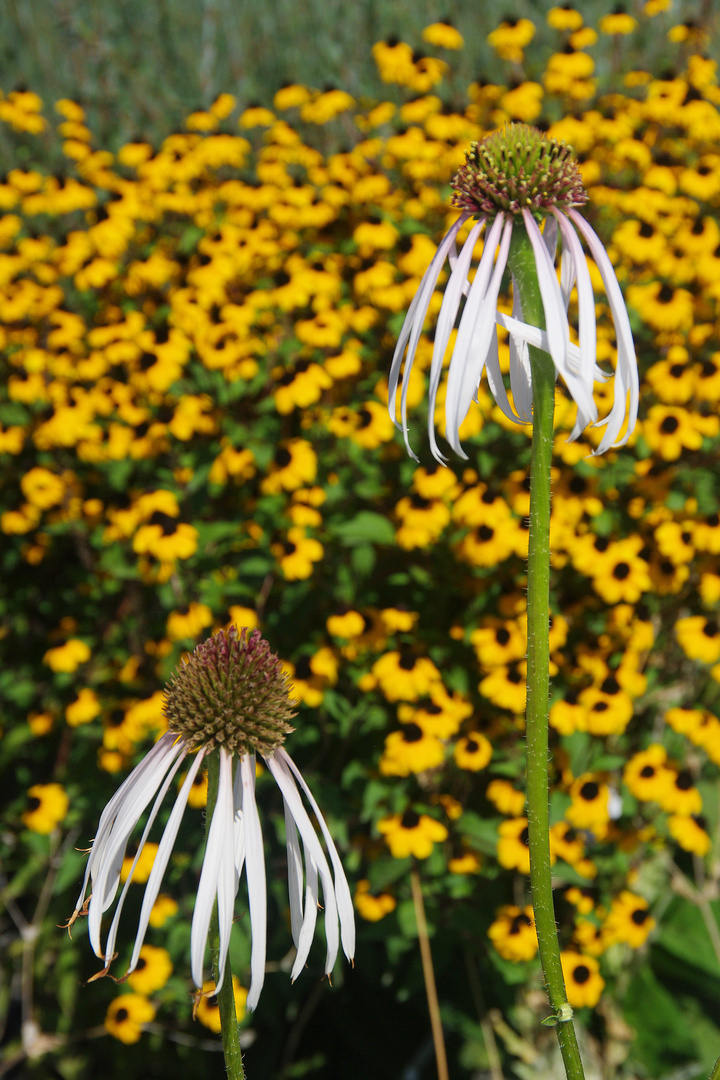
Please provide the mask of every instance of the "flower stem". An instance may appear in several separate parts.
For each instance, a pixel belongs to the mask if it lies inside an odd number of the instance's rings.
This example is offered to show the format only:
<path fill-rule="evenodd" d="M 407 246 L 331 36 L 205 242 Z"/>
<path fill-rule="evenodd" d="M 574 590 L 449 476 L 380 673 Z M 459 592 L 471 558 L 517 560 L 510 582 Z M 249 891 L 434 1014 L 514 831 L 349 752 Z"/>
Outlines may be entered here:
<path fill-rule="evenodd" d="M 232 974 L 229 957 L 226 963 L 223 984 L 216 996 L 221 1024 L 221 1032 L 227 1077 L 231 1080 L 245 1080 L 245 1072 L 243 1066 L 234 995 Z M 220 750 L 215 750 L 207 756 L 208 774 L 208 787 L 206 817 L 206 836 L 209 829 L 217 798 L 219 776 Z M 209 939 L 213 972 L 217 984 L 219 969 L 219 930 L 216 904 L 214 908 L 209 931 Z"/>
<path fill-rule="evenodd" d="M 533 387 L 533 425 L 530 484 L 530 516 L 528 562 L 527 634 L 528 638 L 526 734 L 528 826 L 532 899 L 542 968 L 553 1014 L 548 1020 L 556 1029 L 568 1080 L 583 1080 L 584 1074 L 563 977 L 553 902 L 549 834 L 548 756 L 549 694 L 549 609 L 551 480 L 555 383 L 556 375 L 551 356 L 532 345 L 529 349 Z M 519 292 L 523 320 L 544 330 L 545 322 L 534 254 L 524 226 L 518 223 L 513 230 L 509 261 L 515 287 Z"/>
<path fill-rule="evenodd" d="M 431 1024 L 432 1035 L 435 1052 L 438 1080 L 448 1080 L 449 1076 L 446 1052 L 429 937 L 424 905 L 421 880 L 416 865 L 410 873 L 411 885 L 425 987 Z"/>

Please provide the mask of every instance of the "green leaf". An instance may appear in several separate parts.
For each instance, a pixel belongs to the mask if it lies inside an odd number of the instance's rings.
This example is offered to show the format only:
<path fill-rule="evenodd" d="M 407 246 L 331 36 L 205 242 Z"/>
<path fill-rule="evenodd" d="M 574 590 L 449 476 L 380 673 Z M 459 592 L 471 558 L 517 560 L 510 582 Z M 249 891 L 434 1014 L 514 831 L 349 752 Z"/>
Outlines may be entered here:
<path fill-rule="evenodd" d="M 360 544 L 372 543 L 385 544 L 389 545 L 394 544 L 395 530 L 390 520 L 383 515 L 372 511 L 362 510 L 348 521 L 333 524 L 330 528 L 331 533 L 339 538 L 341 542 L 349 546 Z"/>

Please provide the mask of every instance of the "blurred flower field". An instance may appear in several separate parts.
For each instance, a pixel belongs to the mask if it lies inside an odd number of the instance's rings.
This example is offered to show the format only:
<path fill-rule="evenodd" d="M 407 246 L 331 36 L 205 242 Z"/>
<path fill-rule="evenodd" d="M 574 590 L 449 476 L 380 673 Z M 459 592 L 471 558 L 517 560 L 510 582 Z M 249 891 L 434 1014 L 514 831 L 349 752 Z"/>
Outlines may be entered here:
<path fill-rule="evenodd" d="M 557 1076 L 553 1032 L 538 1026 L 546 1010 L 529 898 L 523 731 L 529 430 L 509 422 L 483 387 L 461 433 L 468 458 L 440 468 L 428 453 L 424 407 L 437 293 L 407 389 L 414 463 L 387 414 L 387 368 L 404 315 L 440 237 L 454 219 L 449 183 L 471 142 L 511 119 L 532 123 L 574 146 L 590 198 L 586 214 L 606 244 L 629 305 L 642 374 L 641 420 L 627 447 L 593 458 L 599 432 L 568 444 L 576 407 L 558 384 L 552 551 L 552 837 L 557 904 L 568 995 L 580 1018 L 589 1077 L 706 1077 L 720 1052 L 720 152 L 720 85 L 702 25 L 675 22 L 664 0 L 649 0 L 636 18 L 616 11 L 590 27 L 573 8 L 550 9 L 539 49 L 530 19 L 501 23 L 487 39 L 506 69 L 505 80 L 457 87 L 451 73 L 463 39 L 447 22 L 429 25 L 419 41 L 380 41 L 371 48 L 386 98 L 359 101 L 343 90 L 282 86 L 270 104 L 245 106 L 225 92 L 155 146 L 137 139 L 113 153 L 97 144 L 77 101 L 44 102 L 29 88 L 0 97 L 0 120 L 20 162 L 0 181 L 0 497 L 2 646 L 0 744 L 4 812 L 0 840 L 0 1076 L 46 1077 L 218 1075 L 217 1008 L 206 998 L 193 1020 L 189 925 L 203 852 L 204 777 L 199 776 L 138 969 L 125 981 L 101 980 L 81 922 L 66 933 L 99 810 L 164 728 L 161 688 L 182 656 L 220 626 L 257 626 L 286 663 L 300 707 L 288 745 L 324 810 L 353 883 L 360 932 L 355 965 L 322 982 L 322 942 L 293 987 L 281 798 L 265 773 L 257 781 L 270 878 L 269 967 L 261 1005 L 244 1023 L 249 1078 L 405 1076 L 418 1046 L 417 1076 L 434 1076 L 410 876 L 419 869 L 453 1077 Z M 631 65 L 629 42 L 649 25 L 668 42 L 662 71 Z M 248 919 L 236 918 L 230 951 L 242 1006 L 249 967 Z M 129 960 L 143 890 L 132 885 L 116 970 Z M 614 365 L 614 333 L 608 310 L 598 302 L 598 360 Z M 47 140 L 61 147 L 65 168 L 57 175 L 32 164 Z M 598 78 L 594 58 L 611 50 L 615 70 Z M 601 417 L 613 387 L 595 384 Z M 147 880 L 149 843 L 133 880 Z M 508 371 L 508 344 L 500 330 L 500 364 Z"/>

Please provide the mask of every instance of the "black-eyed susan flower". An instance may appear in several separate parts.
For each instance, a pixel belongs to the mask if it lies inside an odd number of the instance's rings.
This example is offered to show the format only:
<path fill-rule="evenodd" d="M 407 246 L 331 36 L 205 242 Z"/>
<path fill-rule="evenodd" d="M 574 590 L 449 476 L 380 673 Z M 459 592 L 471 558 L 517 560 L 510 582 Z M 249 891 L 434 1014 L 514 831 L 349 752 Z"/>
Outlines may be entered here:
<path fill-rule="evenodd" d="M 410 808 L 402 814 L 396 814 L 378 821 L 378 830 L 383 835 L 393 857 L 400 859 L 411 855 L 419 859 L 426 859 L 431 855 L 434 844 L 444 841 L 448 835 L 448 830 L 442 823 L 426 814 L 420 814 Z"/>
<path fill-rule="evenodd" d="M 460 875 L 478 874 L 482 867 L 482 859 L 476 852 L 466 849 L 460 854 L 452 857 L 448 859 L 448 871 L 453 874 Z"/>
<path fill-rule="evenodd" d="M 96 692 L 88 687 L 83 687 L 78 694 L 77 698 L 65 707 L 65 718 L 71 728 L 77 728 L 84 724 L 88 724 L 103 712 L 103 708 L 98 701 Z"/>
<path fill-rule="evenodd" d="M 638 536 L 630 536 L 623 540 L 612 543 L 606 553 L 606 558 L 597 565 L 592 577 L 593 588 L 609 604 L 638 601 L 643 593 L 650 591 L 652 585 L 647 562 L 641 557 L 642 539 Z"/>
<path fill-rule="evenodd" d="M 697 816 L 701 814 L 703 803 L 699 790 L 695 787 L 692 775 L 688 769 L 682 769 L 677 771 L 670 769 L 671 780 L 669 785 L 658 800 L 662 808 L 666 813 Z"/>
<path fill-rule="evenodd" d="M 597 835 L 603 835 L 610 819 L 609 786 L 591 773 L 586 773 L 576 778 L 570 786 L 571 805 L 566 809 L 565 816 L 569 822 L 577 828 L 590 830 Z"/>
<path fill-rule="evenodd" d="M 501 822 L 498 828 L 499 837 L 497 848 L 497 859 L 501 866 L 507 869 L 514 869 L 527 876 L 530 871 L 530 859 L 528 841 L 528 827 L 527 818 L 521 817 Z M 551 861 L 555 860 L 551 852 Z"/>
<path fill-rule="evenodd" d="M 128 984 L 135 993 L 147 996 L 162 988 L 167 982 L 173 970 L 173 965 L 169 954 L 166 949 L 146 944 L 141 947 L 136 968 L 128 977 Z"/>
<path fill-rule="evenodd" d="M 441 20 L 425 27 L 422 32 L 422 37 L 424 41 L 433 46 L 450 50 L 457 50 L 462 48 L 464 44 L 463 38 L 459 31 L 455 28 L 449 20 Z"/>
<path fill-rule="evenodd" d="M 185 560 L 190 558 L 195 554 L 198 544 L 198 533 L 194 527 L 157 510 L 151 516 L 148 522 L 140 526 L 133 539 L 133 550 L 138 554 L 149 554 L 162 563 L 174 564 L 177 559 Z"/>
<path fill-rule="evenodd" d="M 689 658 L 711 664 L 720 659 L 720 624 L 715 617 L 699 615 L 678 619 L 675 625 L 675 633 L 680 646 Z"/>
<path fill-rule="evenodd" d="M 400 499 L 394 510 L 400 524 L 395 534 L 398 545 L 407 550 L 428 547 L 437 541 L 450 520 L 450 510 L 444 502 L 438 499 L 427 499 L 416 493 Z"/>
<path fill-rule="evenodd" d="M 630 791 L 638 800 L 661 802 L 672 786 L 674 773 L 667 766 L 667 752 L 661 744 L 653 743 L 646 750 L 636 753 L 624 767 L 623 780 Z"/>
<path fill-rule="evenodd" d="M 522 908 L 512 905 L 503 905 L 496 913 L 496 918 L 489 928 L 487 933 L 494 947 L 500 956 L 507 960 L 521 962 L 532 959 L 538 951 L 538 943 L 532 906 L 528 905 Z"/>
<path fill-rule="evenodd" d="M 683 850 L 694 854 L 702 858 L 707 854 L 711 846 L 711 840 L 707 831 L 705 819 L 700 815 L 689 815 L 685 813 L 672 814 L 668 819 L 668 831 L 676 842 Z"/>
<path fill-rule="evenodd" d="M 399 731 L 393 732 L 385 738 L 385 748 L 379 764 L 381 775 L 407 776 L 411 773 L 419 773 L 440 766 L 444 759 L 444 748 L 442 742 L 434 736 L 426 734 L 418 724 L 412 722 L 404 725 Z"/>
<path fill-rule="evenodd" d="M 179 768 L 191 762 L 156 851 L 146 887 L 128 976 L 136 969 L 152 909 L 158 896 L 194 779 L 208 755 L 218 750 L 219 776 L 216 802 L 210 823 L 191 929 L 191 967 L 196 986 L 203 987 L 203 963 L 212 912 L 217 901 L 220 939 L 218 988 L 224 979 L 235 899 L 243 866 L 247 877 L 250 920 L 252 925 L 251 984 L 246 1007 L 255 1008 L 264 980 L 266 941 L 266 885 L 262 836 L 255 798 L 256 753 L 261 755 L 282 792 L 286 816 L 291 927 L 298 955 L 291 975 L 295 979 L 305 964 L 316 923 L 320 881 L 322 885 L 327 945 L 326 974 L 332 970 L 340 943 L 349 959 L 354 953 L 354 922 L 351 896 L 337 851 L 314 798 L 283 746 L 294 713 L 287 678 L 279 661 L 257 631 L 239 633 L 234 626 L 200 644 L 167 683 L 164 703 L 167 731 L 119 789 L 102 814 L 90 853 L 83 886 L 72 921 L 87 910 L 91 946 L 108 969 L 114 955 L 119 919 L 152 824 Z M 154 804 L 129 871 L 103 948 L 100 935 L 102 914 L 115 900 L 127 842 L 149 803 Z M 301 790 L 311 807 L 327 847 L 327 858 L 301 799 Z M 304 901 L 303 865 L 306 869 L 307 897 Z"/>
<path fill-rule="evenodd" d="M 697 450 L 702 446 L 703 436 L 692 416 L 688 411 L 678 406 L 652 405 L 642 426 L 643 437 L 652 451 L 656 452 L 665 461 L 674 461 L 681 457 L 684 449 Z"/>
<path fill-rule="evenodd" d="M 45 653 L 43 660 L 53 671 L 70 673 L 75 671 L 90 659 L 91 651 L 88 645 L 83 640 L 72 638 L 60 646 L 56 646 Z"/>
<path fill-rule="evenodd" d="M 528 18 L 507 18 L 498 27 L 487 36 L 487 41 L 496 52 L 501 59 L 519 63 L 523 60 L 523 49 L 529 44 L 535 34 L 535 26 Z"/>
<path fill-rule="evenodd" d="M 580 834 L 570 825 L 566 822 L 558 822 L 550 829 L 550 841 L 551 849 L 557 858 L 561 858 L 570 865 L 576 866 L 584 858 L 585 850 L 584 842 Z"/>
<path fill-rule="evenodd" d="M 526 697 L 525 661 L 520 664 L 497 667 L 491 670 L 489 674 L 484 677 L 479 684 L 480 693 L 499 708 L 508 710 L 516 714 L 525 713 Z"/>
<path fill-rule="evenodd" d="M 483 369 L 487 367 L 489 385 L 500 411 L 512 422 L 532 423 L 530 365 L 525 359 L 528 343 L 549 352 L 579 410 L 571 438 L 576 438 L 586 426 L 598 420 L 592 383 L 606 378 L 596 368 L 596 334 L 593 289 L 587 262 L 575 228 L 588 244 L 607 293 L 618 337 L 618 362 L 614 405 L 603 422 L 608 426 L 596 452 L 627 441 L 635 425 L 639 389 L 636 360 L 628 316 L 612 265 L 598 237 L 575 209 L 587 200 L 577 167 L 566 146 L 523 124 L 512 124 L 473 145 L 453 181 L 455 204 L 462 213 L 443 239 L 409 308 L 392 360 L 389 381 L 390 416 L 397 416 L 397 394 L 406 351 L 400 408 L 401 424 L 408 452 L 412 454 L 407 433 L 407 387 L 422 330 L 445 259 L 454 254 L 458 237 L 473 216 L 478 217 L 453 265 L 438 317 L 431 363 L 428 434 L 434 458 L 444 461 L 435 439 L 433 421 L 443 362 L 463 296 L 467 294 L 450 363 L 446 392 L 445 433 L 452 450 L 464 457 L 458 434 L 477 391 Z M 510 251 L 514 227 L 525 232 L 532 245 L 548 330 L 529 326 L 515 315 L 511 318 L 497 311 L 497 302 Z M 566 280 L 577 284 L 579 301 L 579 348 L 570 341 L 565 302 L 553 263 L 558 235 L 562 240 Z M 496 345 L 496 322 L 510 330 L 510 378 L 514 407 L 510 405 L 500 369 Z M 484 227 L 486 231 L 484 247 L 471 285 L 468 277 L 475 247 Z M 545 219 L 544 235 L 537 223 Z"/>
<path fill-rule="evenodd" d="M 354 900 L 355 906 L 361 917 L 367 921 L 374 922 L 379 921 L 396 908 L 397 903 L 394 897 L 386 892 L 375 894 L 371 893 L 370 882 L 366 879 L 361 879 L 357 884 Z"/>
<path fill-rule="evenodd" d="M 628 890 L 624 890 L 612 900 L 610 909 L 603 923 L 602 932 L 606 945 L 624 941 L 633 948 L 639 948 L 645 941 L 656 924 L 655 919 L 651 916 L 648 903 L 644 898 Z"/>
<path fill-rule="evenodd" d="M 186 608 L 179 608 L 169 614 L 166 623 L 166 634 L 171 641 L 179 641 L 189 638 L 196 638 L 200 636 L 203 630 L 212 625 L 213 619 L 212 610 L 206 605 L 192 601 Z"/>
<path fill-rule="evenodd" d="M 63 786 L 58 783 L 32 785 L 27 792 L 27 807 L 22 816 L 22 821 L 27 828 L 34 832 L 45 835 L 50 834 L 66 817 L 69 806 L 69 798 Z"/>
<path fill-rule="evenodd" d="M 520 817 L 525 804 L 525 794 L 514 787 L 511 781 L 496 779 L 491 781 L 486 790 L 486 797 L 496 808 L 500 813 L 512 817 Z"/>
<path fill-rule="evenodd" d="M 473 713 L 472 705 L 456 692 L 450 695 L 440 681 L 432 683 L 427 692 L 429 700 L 414 706 L 402 703 L 398 708 L 398 718 L 403 723 L 416 722 L 427 733 L 441 739 L 448 739 L 458 732 L 463 721 Z"/>
<path fill-rule="evenodd" d="M 430 658 L 393 650 L 380 657 L 372 666 L 372 674 L 382 692 L 388 701 L 414 701 L 430 693 L 433 686 L 441 681 L 440 673 Z"/>
<path fill-rule="evenodd" d="M 324 555 L 324 549 L 321 543 L 314 538 L 307 536 L 304 528 L 297 526 L 292 526 L 288 531 L 286 540 L 272 545 L 272 550 L 278 559 L 283 576 L 287 580 L 293 581 L 307 579 L 312 575 L 314 564 L 321 561 Z"/>
<path fill-rule="evenodd" d="M 202 992 L 194 1009 L 193 1017 L 216 1034 L 221 1032 L 221 1021 L 219 1007 L 216 996 L 217 992 L 215 982 L 208 980 L 202 986 Z M 247 989 L 242 986 L 237 978 L 233 976 L 232 980 L 236 1019 L 239 1023 L 246 1014 L 248 994 Z"/>
<path fill-rule="evenodd" d="M 571 950 L 562 951 L 560 956 L 568 1001 L 573 1008 L 588 1007 L 593 1008 L 598 1002 L 605 987 L 605 981 L 600 974 L 598 960 L 593 956 L 581 954 Z"/>
<path fill-rule="evenodd" d="M 282 491 L 292 492 L 314 482 L 317 472 L 317 456 L 310 443 L 306 440 L 297 438 L 280 445 L 276 450 L 271 468 L 260 484 L 264 493 L 276 494 Z"/>
<path fill-rule="evenodd" d="M 583 17 L 570 3 L 552 7 L 548 12 L 546 16 L 546 20 L 549 26 L 559 31 L 572 32 L 579 30 L 583 25 Z"/>
<path fill-rule="evenodd" d="M 120 1041 L 128 1045 L 138 1042 L 141 1037 L 144 1025 L 153 1021 L 156 1014 L 156 1008 L 149 999 L 140 993 L 127 993 L 115 998 L 109 1005 L 105 1018 L 104 1025 L 107 1032 Z"/>
<path fill-rule="evenodd" d="M 484 769 L 489 763 L 492 757 L 492 746 L 489 740 L 480 732 L 470 732 L 456 743 L 453 752 L 455 762 L 459 768 L 475 772 Z"/>
<path fill-rule="evenodd" d="M 168 895 L 160 893 L 157 898 L 151 909 L 149 917 L 149 925 L 155 928 L 161 928 L 171 918 L 178 912 L 178 902 Z"/>

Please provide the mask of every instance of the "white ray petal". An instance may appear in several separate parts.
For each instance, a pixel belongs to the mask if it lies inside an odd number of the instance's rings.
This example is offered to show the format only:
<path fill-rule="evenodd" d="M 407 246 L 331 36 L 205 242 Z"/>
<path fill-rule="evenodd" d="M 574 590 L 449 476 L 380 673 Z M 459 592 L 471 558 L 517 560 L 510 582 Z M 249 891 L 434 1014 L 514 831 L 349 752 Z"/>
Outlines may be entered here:
<path fill-rule="evenodd" d="M 165 733 L 158 741 L 139 764 L 133 770 L 107 804 L 102 812 L 87 863 L 81 892 L 76 905 L 76 912 L 82 908 L 89 880 L 94 877 L 96 868 L 101 861 L 120 807 L 129 795 L 132 803 L 135 789 L 147 783 L 147 777 L 157 766 L 160 758 L 162 774 L 168 766 L 164 759 L 170 755 L 178 737 L 171 733 Z"/>
<path fill-rule="evenodd" d="M 232 928 L 234 904 L 236 891 L 235 880 L 233 829 L 234 814 L 232 788 L 232 753 L 221 747 L 218 792 L 214 817 L 219 810 L 223 843 L 218 874 L 217 904 L 219 936 L 218 976 L 215 993 L 219 991 L 223 984 Z"/>
<path fill-rule="evenodd" d="M 569 329 L 561 293 L 555 270 L 537 224 L 529 210 L 525 209 L 522 212 L 526 230 L 532 246 L 536 264 L 538 281 L 545 316 L 549 346 L 549 352 L 557 371 L 564 375 L 567 368 L 566 357 L 566 350 L 569 339 Z"/>
<path fill-rule="evenodd" d="M 475 325 L 485 300 L 485 296 L 492 273 L 496 249 L 504 221 L 504 215 L 499 212 L 486 235 L 482 254 L 468 296 L 460 323 L 447 381 L 445 409 L 446 417 L 446 438 L 454 451 L 464 458 L 468 457 L 459 445 L 458 430 L 464 416 L 460 419 L 461 401 L 467 397 L 466 388 L 476 374 L 475 382 L 470 391 L 468 406 L 477 385 L 486 356 L 476 357 L 472 352 Z"/>
<path fill-rule="evenodd" d="M 241 770 L 239 760 L 235 770 L 233 789 L 233 842 L 235 881 L 235 894 L 236 896 L 245 859 L 245 829 L 243 809 L 243 795 Z"/>
<path fill-rule="evenodd" d="M 610 414 L 598 424 L 607 424 L 607 430 L 594 454 L 599 454 L 611 446 L 619 446 L 625 443 L 634 429 L 637 417 L 639 394 L 639 377 L 633 339 L 626 307 L 613 267 L 601 242 L 591 227 L 576 210 L 570 209 L 568 214 L 586 241 L 601 275 L 610 306 L 616 331 L 618 356 L 614 402 Z M 623 438 L 618 437 L 627 416 L 627 429 Z M 629 393 L 629 405 L 626 397 Z"/>
<path fill-rule="evenodd" d="M 294 776 L 309 802 L 322 833 L 333 869 L 335 893 L 340 921 L 342 946 L 348 961 L 354 958 L 355 939 L 355 926 L 354 909 L 350 890 L 339 854 L 327 824 L 313 795 L 293 760 L 283 747 L 275 751 L 275 756 L 283 761 Z"/>
<path fill-rule="evenodd" d="M 546 217 L 544 227 L 542 234 L 543 240 L 549 255 L 551 262 L 554 262 L 557 250 L 557 241 L 558 237 L 557 224 L 553 218 Z"/>
<path fill-rule="evenodd" d="M 448 253 L 454 243 L 459 230 L 471 213 L 465 211 L 452 226 L 441 242 L 424 276 L 409 308 L 401 330 L 390 367 L 388 390 L 388 405 L 391 418 L 394 424 L 402 428 L 407 447 L 408 442 L 407 435 L 406 410 L 407 388 L 417 346 L 423 327 L 431 299 Z M 401 400 L 401 425 L 397 421 L 397 391 L 406 345 L 407 347 L 403 375 L 403 390 Z M 408 446 L 408 452 L 412 454 Z"/>
<path fill-rule="evenodd" d="M 251 947 L 251 982 L 246 1005 L 248 1011 L 254 1011 L 264 982 L 265 968 L 267 920 L 267 906 L 265 866 L 262 832 L 255 799 L 255 755 L 243 755 L 241 762 L 243 793 L 243 809 L 245 825 L 246 855 L 245 861 L 252 942 Z"/>
<path fill-rule="evenodd" d="M 580 370 L 580 374 L 587 382 L 591 391 L 596 364 L 596 334 L 595 303 L 590 274 L 581 244 L 572 226 L 565 215 L 556 210 L 554 212 L 562 233 L 564 244 L 573 261 L 578 291 Z"/>
<path fill-rule="evenodd" d="M 303 918 L 303 862 L 297 830 L 289 808 L 285 802 L 284 810 L 288 871 L 288 891 L 291 921 L 291 932 L 296 949 L 298 948 L 299 936 Z"/>
<path fill-rule="evenodd" d="M 117 813 L 103 849 L 100 862 L 91 875 L 92 895 L 88 913 L 88 932 L 96 955 L 101 955 L 99 937 L 102 913 L 109 907 L 116 895 L 126 848 L 130 836 L 151 799 L 155 796 L 164 776 L 178 755 L 184 752 L 182 743 L 173 745 L 166 744 L 163 753 L 156 756 L 151 769 L 144 772 L 135 784 L 127 786 L 124 800 L 117 806 Z"/>
<path fill-rule="evenodd" d="M 174 846 L 179 828 L 196 775 L 206 753 L 203 747 L 195 755 L 175 802 L 161 839 L 144 893 L 133 953 L 127 974 L 135 970 L 148 925 L 152 909 L 157 899 L 164 874 Z"/>
<path fill-rule="evenodd" d="M 443 362 L 449 339 L 456 320 L 458 309 L 467 284 L 469 270 L 474 249 L 485 222 L 484 217 L 473 226 L 459 256 L 455 261 L 452 274 L 447 284 L 437 321 L 429 379 L 428 412 L 428 433 L 432 454 L 439 462 L 444 463 L 446 459 L 437 446 L 434 421 L 435 403 L 442 372 Z"/>
<path fill-rule="evenodd" d="M 490 348 L 496 334 L 495 319 L 498 298 L 503 276 L 507 263 L 512 233 L 512 218 L 508 218 L 504 223 L 495 265 L 473 327 L 469 352 L 469 362 L 464 367 L 462 387 L 458 400 L 457 427 L 453 427 L 452 434 L 459 443 L 459 427 L 467 415 L 472 401 L 477 391 Z M 501 389 L 496 400 L 503 411 L 507 407 L 510 418 L 514 416 L 510 410 L 504 386 L 500 380 Z"/>
<path fill-rule="evenodd" d="M 265 760 L 278 785 L 294 819 L 306 850 L 316 867 L 322 884 L 325 909 L 325 932 L 327 947 L 325 973 L 330 974 L 334 965 L 339 945 L 338 924 L 338 914 L 333 879 L 324 853 L 296 786 L 291 772 L 282 760 L 274 754 L 268 756 Z"/>
<path fill-rule="evenodd" d="M 532 423 L 532 376 L 527 342 L 517 334 L 509 333 L 510 370 L 510 381 L 515 407 L 520 418 L 528 423 Z M 513 277 L 513 307 L 512 314 L 515 319 L 522 321 L 522 307 L 518 289 Z"/>
<path fill-rule="evenodd" d="M 221 751 L 217 800 L 208 831 L 206 846 L 191 927 L 191 970 L 195 985 L 202 988 L 204 959 L 213 907 L 217 898 L 223 863 L 227 853 L 232 854 L 232 802 L 230 795 L 230 756 L 227 751 Z M 228 930 L 220 923 L 221 938 L 230 936 Z"/>
<path fill-rule="evenodd" d="M 490 390 L 496 403 L 506 417 L 514 423 L 520 424 L 525 421 L 516 413 L 510 404 L 499 363 L 499 352 L 496 325 L 494 321 L 492 329 L 492 335 L 486 358 L 486 371 Z"/>
<path fill-rule="evenodd" d="M 185 759 L 188 750 L 184 750 L 178 757 L 161 785 L 137 847 L 136 852 L 117 904 L 106 942 L 104 957 L 107 965 L 112 960 L 119 922 L 124 904 L 133 879 L 135 869 L 141 856 L 151 829 L 169 788 L 178 770 Z"/>

